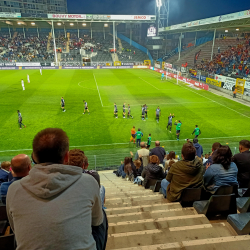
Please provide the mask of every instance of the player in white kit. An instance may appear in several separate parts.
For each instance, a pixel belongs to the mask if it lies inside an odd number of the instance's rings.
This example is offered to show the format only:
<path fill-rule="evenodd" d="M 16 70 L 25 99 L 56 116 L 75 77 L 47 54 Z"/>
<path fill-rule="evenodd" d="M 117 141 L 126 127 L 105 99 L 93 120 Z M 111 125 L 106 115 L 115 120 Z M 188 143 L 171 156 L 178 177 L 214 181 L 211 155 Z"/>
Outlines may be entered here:
<path fill-rule="evenodd" d="M 30 83 L 30 79 L 28 74 L 27 77 L 27 82 Z"/>
<path fill-rule="evenodd" d="M 25 89 L 24 82 L 22 78 L 21 80 L 21 84 L 24 91 Z"/>
<path fill-rule="evenodd" d="M 42 76 L 42 68 L 40 68 L 40 73 Z"/>

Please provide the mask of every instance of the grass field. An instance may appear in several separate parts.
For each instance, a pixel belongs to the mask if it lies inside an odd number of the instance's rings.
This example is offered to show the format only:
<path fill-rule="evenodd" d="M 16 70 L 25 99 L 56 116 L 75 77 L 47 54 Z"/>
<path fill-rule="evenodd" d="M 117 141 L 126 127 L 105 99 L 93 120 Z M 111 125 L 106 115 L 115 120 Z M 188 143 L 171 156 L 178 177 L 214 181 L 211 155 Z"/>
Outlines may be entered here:
<path fill-rule="evenodd" d="M 70 146 L 83 149 L 87 155 L 103 155 L 98 157 L 111 154 L 126 155 L 131 150 L 136 151 L 134 145 L 129 143 L 130 131 L 133 125 L 141 129 L 144 134 L 144 138 L 146 142 L 148 134 L 152 133 L 152 141 L 160 140 L 167 150 L 174 150 L 179 153 L 185 138 L 194 138 L 190 135 L 197 123 L 202 131 L 200 141 L 206 152 L 210 151 L 211 144 L 216 141 L 227 143 L 233 148 L 238 147 L 238 140 L 250 138 L 250 108 L 241 104 L 213 94 L 207 91 L 193 89 L 183 84 L 176 85 L 174 80 L 160 81 L 160 74 L 149 70 L 131 69 L 106 70 L 43 70 L 42 77 L 38 70 L 1 71 L 0 84 L 1 104 L 0 115 L 1 120 L 0 127 L 1 132 L 0 149 L 0 160 L 8 160 L 14 155 L 21 153 L 30 154 L 34 135 L 42 129 L 49 127 L 59 127 L 66 131 L 70 139 Z M 179 142 L 176 141 L 174 125 L 172 134 L 166 131 L 168 113 L 175 113 L 176 119 L 180 119 L 183 123 Z M 124 102 L 131 104 L 131 109 L 134 119 L 122 119 L 122 106 Z M 149 118 L 145 121 L 141 121 L 141 105 L 146 103 L 149 108 Z M 23 122 L 27 127 L 23 129 L 18 129 L 17 114 L 18 109 L 22 112 Z M 159 104 L 162 114 L 159 125 L 155 119 L 155 110 Z M 84 108 L 83 102 L 84 98 L 88 103 L 90 115 L 82 115 Z M 113 105 L 115 101 L 118 106 L 119 118 L 115 119 L 113 113 Z M 63 95 L 67 112 L 62 112 L 60 106 L 60 100 Z M 22 90 L 20 80 L 24 78 L 26 90 Z M 30 77 L 31 83 L 27 83 L 27 73 Z"/>

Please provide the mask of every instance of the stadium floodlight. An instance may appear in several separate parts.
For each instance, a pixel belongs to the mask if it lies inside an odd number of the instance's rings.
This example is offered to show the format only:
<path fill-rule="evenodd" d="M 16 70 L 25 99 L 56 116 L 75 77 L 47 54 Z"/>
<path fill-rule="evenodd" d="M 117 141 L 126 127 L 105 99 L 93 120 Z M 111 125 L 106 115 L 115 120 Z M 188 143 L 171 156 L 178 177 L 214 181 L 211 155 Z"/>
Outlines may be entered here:
<path fill-rule="evenodd" d="M 23 23 L 21 22 L 16 23 L 19 25 L 20 25 Z"/>
<path fill-rule="evenodd" d="M 57 23 L 58 26 L 61 26 L 61 23 Z"/>
<path fill-rule="evenodd" d="M 236 31 L 239 31 L 239 28 L 236 28 Z"/>
<path fill-rule="evenodd" d="M 108 27 L 108 24 L 106 23 L 105 22 L 104 27 Z"/>
<path fill-rule="evenodd" d="M 34 26 L 35 24 L 35 22 L 31 22 L 31 25 Z"/>
<path fill-rule="evenodd" d="M 228 30 L 225 30 L 226 33 L 228 33 Z"/>
<path fill-rule="evenodd" d="M 162 0 L 156 0 L 156 4 L 159 9 L 162 5 Z"/>
<path fill-rule="evenodd" d="M 74 26 L 74 23 L 70 23 L 70 26 Z"/>
<path fill-rule="evenodd" d="M 86 23 L 81 24 L 84 26 L 86 26 Z"/>

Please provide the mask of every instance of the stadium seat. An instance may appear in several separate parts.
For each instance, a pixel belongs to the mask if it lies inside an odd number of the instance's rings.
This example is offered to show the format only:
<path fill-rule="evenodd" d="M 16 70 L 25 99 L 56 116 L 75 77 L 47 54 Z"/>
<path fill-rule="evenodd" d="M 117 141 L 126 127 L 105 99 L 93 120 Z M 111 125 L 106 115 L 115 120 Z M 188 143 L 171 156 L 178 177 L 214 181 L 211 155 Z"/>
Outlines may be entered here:
<path fill-rule="evenodd" d="M 15 238 L 14 234 L 9 234 L 11 235 L 1 236 L 0 237 L 0 246 L 1 250 L 14 250 L 16 249 Z"/>
<path fill-rule="evenodd" d="M 6 207 L 5 205 L 1 203 L 0 206 L 0 236 L 4 235 L 5 232 L 8 226 L 9 226 L 7 214 Z"/>
<path fill-rule="evenodd" d="M 239 198 L 240 197 L 250 197 L 250 188 L 244 189 L 243 187 L 242 189 L 238 189 Z"/>
<path fill-rule="evenodd" d="M 227 219 L 228 222 L 233 228 L 237 233 L 239 235 L 245 235 L 250 233 L 250 213 L 243 213 L 239 214 L 230 214 Z"/>
<path fill-rule="evenodd" d="M 243 213 L 250 212 L 250 197 L 241 197 L 236 199 L 237 203 L 237 208 L 240 213 Z"/>
<path fill-rule="evenodd" d="M 193 207 L 194 207 L 198 214 L 202 214 L 206 215 L 209 219 L 220 216 L 221 217 L 228 216 L 226 215 L 238 213 L 237 212 L 236 199 L 236 195 L 234 194 L 231 194 L 227 195 L 212 195 L 210 199 L 206 201 L 196 201 L 193 203 Z"/>
<path fill-rule="evenodd" d="M 201 199 L 202 189 L 200 188 L 187 188 L 183 190 L 182 193 L 180 201 L 180 203 L 182 206 L 183 207 L 192 207 L 194 202 L 196 201 L 200 201 Z"/>

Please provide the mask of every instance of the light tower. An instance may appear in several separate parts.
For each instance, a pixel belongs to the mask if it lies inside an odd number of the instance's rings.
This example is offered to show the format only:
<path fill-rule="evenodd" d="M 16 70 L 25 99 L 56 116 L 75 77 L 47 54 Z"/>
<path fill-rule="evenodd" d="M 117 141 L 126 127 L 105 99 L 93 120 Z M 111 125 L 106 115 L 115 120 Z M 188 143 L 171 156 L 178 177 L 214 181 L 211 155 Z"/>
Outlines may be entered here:
<path fill-rule="evenodd" d="M 159 32 L 159 28 L 165 27 L 169 26 L 169 1 L 171 0 L 156 0 L 156 7 L 157 25 L 157 32 Z"/>

